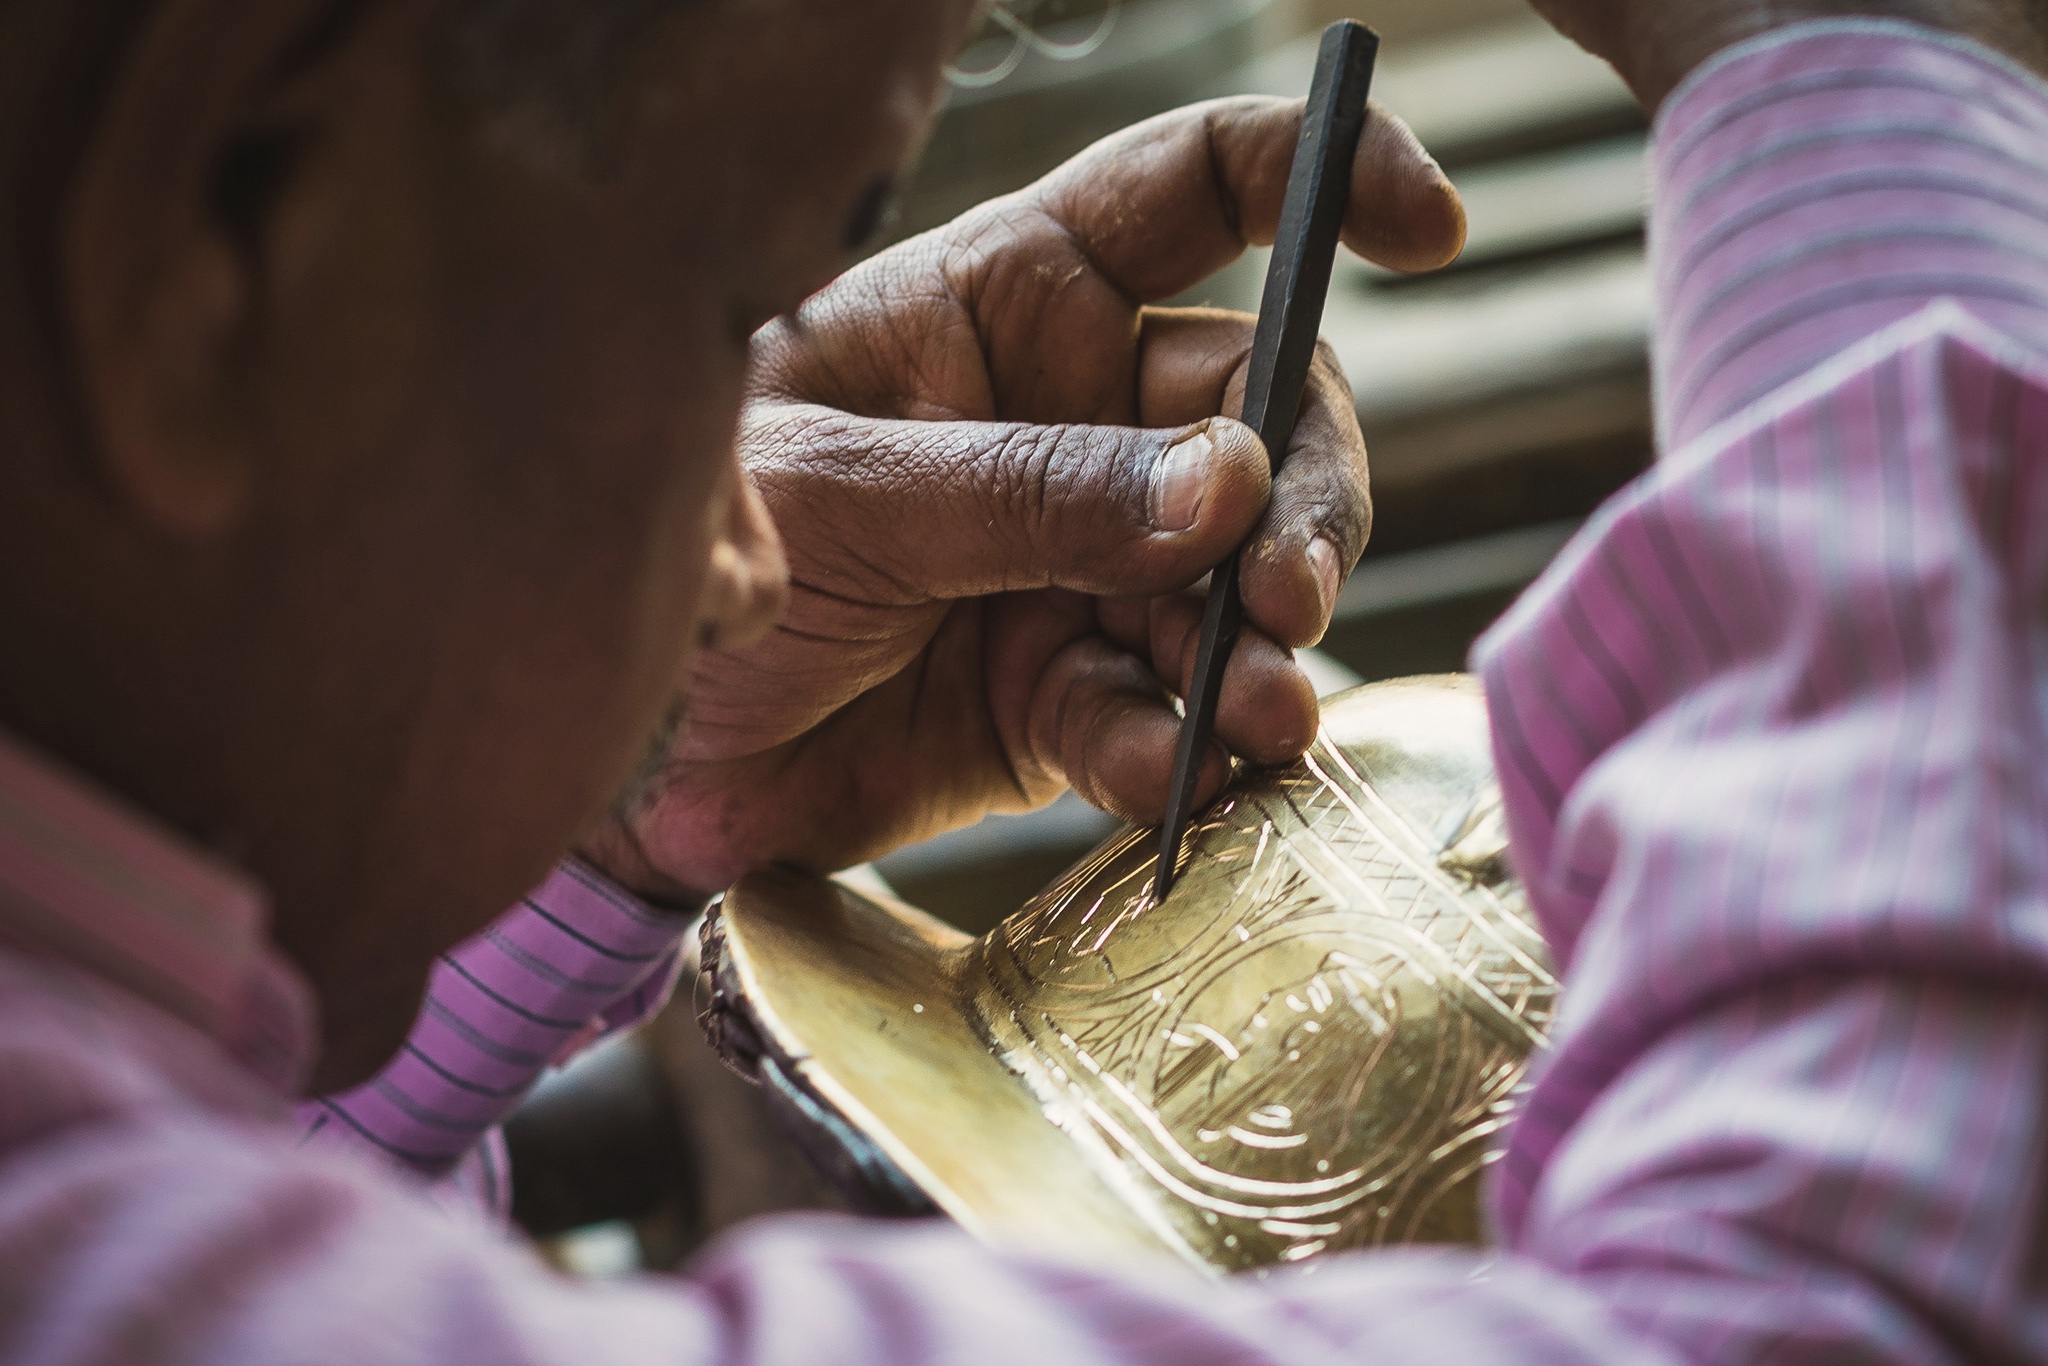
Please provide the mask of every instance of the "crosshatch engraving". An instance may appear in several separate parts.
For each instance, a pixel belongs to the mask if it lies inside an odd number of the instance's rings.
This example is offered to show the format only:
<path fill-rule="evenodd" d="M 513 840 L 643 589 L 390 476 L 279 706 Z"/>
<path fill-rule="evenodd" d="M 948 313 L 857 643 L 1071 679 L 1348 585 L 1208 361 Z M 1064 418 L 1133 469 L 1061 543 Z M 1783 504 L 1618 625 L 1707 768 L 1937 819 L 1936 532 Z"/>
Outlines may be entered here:
<path fill-rule="evenodd" d="M 980 1237 L 1104 1257 L 1171 1252 L 1211 1272 L 1259 1271 L 1347 1249 L 1393 1243 L 1484 1242 L 1477 1192 L 1531 1056 L 1543 1046 L 1560 990 L 1509 860 L 1480 687 L 1467 676 L 1442 676 L 1375 683 L 1323 701 L 1323 732 L 1304 759 L 1279 769 L 1243 769 L 1185 838 L 1178 885 L 1163 905 L 1153 893 L 1155 833 L 1136 829 L 1113 838 L 979 940 L 903 904 L 792 872 L 755 875 L 725 899 L 721 984 L 746 1009 L 747 1039 L 787 1060 L 817 1106 L 862 1140 L 862 1162 L 881 1162 Z"/>
<path fill-rule="evenodd" d="M 1169 917 L 1151 899 L 1152 845 L 1146 832 L 1131 832 L 1078 865 L 980 946 L 978 1006 L 989 1040 L 1041 1098 L 1048 1117 L 1085 1141 L 1150 1210 L 1163 1236 L 1228 1266 L 1246 1268 L 1306 1259 L 1324 1251 L 1397 1242 L 1478 1240 L 1477 1179 L 1511 1105 L 1511 1094 L 1550 1020 L 1558 985 L 1518 888 L 1505 874 L 1497 795 L 1491 784 L 1447 831 L 1422 831 L 1402 818 L 1326 734 L 1300 766 L 1243 786 L 1190 833 L 1185 875 Z M 1181 899 L 1204 910 L 1191 920 Z"/>

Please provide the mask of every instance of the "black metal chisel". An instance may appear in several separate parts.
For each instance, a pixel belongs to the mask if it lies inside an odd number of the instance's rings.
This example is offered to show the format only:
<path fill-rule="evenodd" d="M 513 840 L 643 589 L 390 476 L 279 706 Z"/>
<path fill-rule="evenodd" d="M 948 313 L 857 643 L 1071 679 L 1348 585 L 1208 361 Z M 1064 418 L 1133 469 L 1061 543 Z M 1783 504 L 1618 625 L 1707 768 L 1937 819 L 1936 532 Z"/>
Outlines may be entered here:
<path fill-rule="evenodd" d="M 1255 334 L 1242 420 L 1259 433 L 1277 474 L 1294 429 L 1314 353 L 1348 200 L 1352 168 L 1364 127 L 1379 38 L 1371 29 L 1347 19 L 1329 26 L 1322 35 L 1314 77 L 1290 173 Z M 1155 900 L 1163 902 L 1173 888 L 1203 761 L 1212 741 L 1221 682 L 1242 623 L 1238 554 L 1234 553 L 1212 573 L 1192 684 L 1184 700 L 1184 714 L 1155 877 Z"/>

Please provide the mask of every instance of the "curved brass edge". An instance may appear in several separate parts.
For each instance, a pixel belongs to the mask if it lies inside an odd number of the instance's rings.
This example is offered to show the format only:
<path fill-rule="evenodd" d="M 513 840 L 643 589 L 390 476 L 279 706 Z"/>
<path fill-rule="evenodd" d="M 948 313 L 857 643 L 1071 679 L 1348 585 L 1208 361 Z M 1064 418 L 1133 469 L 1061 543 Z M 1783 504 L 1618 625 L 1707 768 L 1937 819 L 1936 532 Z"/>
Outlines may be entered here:
<path fill-rule="evenodd" d="M 721 905 L 714 905 L 701 924 L 700 969 L 709 980 L 709 996 L 697 1019 L 716 1057 L 730 1070 L 763 1091 L 769 1111 L 811 1166 L 857 1213 L 890 1218 L 929 1217 L 943 1212 L 863 1130 L 812 1088 L 773 1032 L 760 1028 L 739 975 L 725 949 Z"/>
<path fill-rule="evenodd" d="M 1064 1253 L 1124 1261 L 1134 1255 L 1177 1254 L 1193 1265 L 1214 1269 L 1143 1221 L 1132 1198 L 1048 1115 L 1020 1077 L 994 1055 L 964 1001 L 969 938 L 904 903 L 875 901 L 825 879 L 778 871 L 750 875 L 728 894 L 723 912 L 724 950 L 758 1028 L 808 1088 L 859 1129 L 948 1215 L 985 1241 L 1059 1247 Z"/>

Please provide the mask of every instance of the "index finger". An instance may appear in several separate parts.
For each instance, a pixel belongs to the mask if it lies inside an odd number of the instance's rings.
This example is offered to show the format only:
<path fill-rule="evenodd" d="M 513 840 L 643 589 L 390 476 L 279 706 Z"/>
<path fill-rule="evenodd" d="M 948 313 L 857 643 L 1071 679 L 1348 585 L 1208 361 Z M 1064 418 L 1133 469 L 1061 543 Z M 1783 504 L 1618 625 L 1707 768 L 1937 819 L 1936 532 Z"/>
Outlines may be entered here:
<path fill-rule="evenodd" d="M 1158 116 L 1099 142 L 1012 198 L 1007 206 L 1018 231 L 1021 207 L 1042 219 L 1045 231 L 1067 238 L 1109 282 L 1131 299 L 1146 302 L 1172 297 L 1228 264 L 1246 247 L 1273 241 L 1305 103 L 1266 97 L 1238 97 L 1199 104 Z M 1360 255 L 1398 271 L 1420 271 L 1448 264 L 1464 246 L 1465 216 L 1456 190 L 1404 122 L 1374 103 L 1354 163 L 1343 241 Z"/>
<path fill-rule="evenodd" d="M 1326 345 L 1318 349 L 1295 426 L 1259 522 L 1243 544 L 1242 587 L 1248 620 L 1275 640 L 1292 647 L 1315 644 L 1327 630 L 1339 590 L 1364 551 L 1373 519 L 1366 448 L 1359 427 L 1351 388 Z M 1163 425 L 1196 421 L 1211 413 L 1241 414 L 1256 319 L 1248 315 L 1209 309 L 1145 309 L 1139 395 L 1141 421 Z"/>

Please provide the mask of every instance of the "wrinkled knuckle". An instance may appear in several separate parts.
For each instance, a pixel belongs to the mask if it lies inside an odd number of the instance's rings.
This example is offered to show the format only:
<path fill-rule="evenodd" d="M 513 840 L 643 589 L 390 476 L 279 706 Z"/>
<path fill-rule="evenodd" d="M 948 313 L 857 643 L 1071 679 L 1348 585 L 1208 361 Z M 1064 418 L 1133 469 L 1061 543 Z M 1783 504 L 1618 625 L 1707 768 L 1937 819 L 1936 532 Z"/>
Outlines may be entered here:
<path fill-rule="evenodd" d="M 812 405 L 765 405 L 749 410 L 742 422 L 738 442 L 740 462 L 765 492 L 786 487 L 793 480 L 808 480 L 827 475 L 861 445 L 857 420 L 840 411 Z"/>
<path fill-rule="evenodd" d="M 915 497 L 921 491 L 941 486 L 961 473 L 963 465 L 951 433 L 945 424 L 903 424 L 903 438 L 895 444 L 890 460 L 867 462 L 896 493 Z"/>
<path fill-rule="evenodd" d="M 1153 487 L 1164 452 L 1153 434 L 1137 428 L 1119 428 L 1104 455 L 1103 467 L 1098 481 L 1103 490 L 1107 507 L 1120 521 L 1150 530 L 1152 523 Z M 1254 452 L 1250 464 L 1261 465 Z"/>
<path fill-rule="evenodd" d="M 996 464 L 996 497 L 1013 524 L 1026 528 L 1042 527 L 1055 512 L 1061 496 L 1057 475 L 1061 429 L 1026 425 L 1013 428 L 1005 435 Z"/>
<path fill-rule="evenodd" d="M 949 291 L 961 297 L 971 298 L 977 295 L 988 274 L 1004 257 L 1004 249 L 1013 231 L 996 209 L 1004 201 L 996 201 L 963 215 L 947 228 L 939 230 L 931 242 L 931 259 L 936 274 Z"/>
<path fill-rule="evenodd" d="M 1271 544 L 1274 554 L 1291 555 L 1319 536 L 1329 539 L 1349 562 L 1362 553 L 1370 534 L 1373 516 L 1370 497 L 1363 485 L 1337 476 L 1297 490 L 1275 521 Z"/>
<path fill-rule="evenodd" d="M 1361 490 L 1358 497 L 1334 500 L 1325 512 L 1320 523 L 1320 532 L 1331 539 L 1348 563 L 1355 561 L 1363 552 L 1371 533 L 1373 521 L 1373 509 L 1370 497 Z"/>

